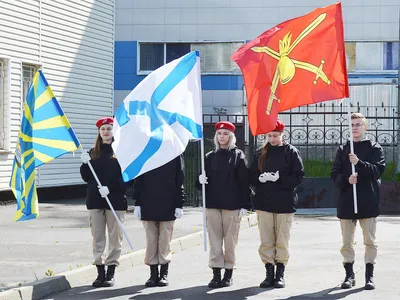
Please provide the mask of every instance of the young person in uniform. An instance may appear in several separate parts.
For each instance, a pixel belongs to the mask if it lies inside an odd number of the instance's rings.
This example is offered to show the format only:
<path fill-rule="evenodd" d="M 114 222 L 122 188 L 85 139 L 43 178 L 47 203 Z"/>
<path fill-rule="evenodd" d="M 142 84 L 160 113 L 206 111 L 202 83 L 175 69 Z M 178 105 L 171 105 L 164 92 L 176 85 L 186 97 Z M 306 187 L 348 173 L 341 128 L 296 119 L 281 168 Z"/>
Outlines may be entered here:
<path fill-rule="evenodd" d="M 377 216 L 379 215 L 380 201 L 380 193 L 381 177 L 385 169 L 385 161 L 383 149 L 379 144 L 364 137 L 368 127 L 366 118 L 360 113 L 353 113 L 351 116 L 352 130 L 354 145 L 354 153 L 350 153 L 350 141 L 338 148 L 332 167 L 331 176 L 339 192 L 337 200 L 337 216 L 340 220 L 343 244 L 341 250 L 346 275 L 341 287 L 345 289 L 350 288 L 355 285 L 355 276 L 353 268 L 355 258 L 354 243 L 354 236 L 358 220 L 363 232 L 365 250 L 365 255 L 364 260 L 366 265 L 365 274 L 365 289 L 370 290 L 375 289 L 375 285 L 373 279 L 373 273 L 377 255 L 376 232 Z M 356 215 L 354 210 L 353 187 L 356 183 L 358 213 Z M 355 174 L 352 175 L 351 163 L 355 166 Z"/>
<path fill-rule="evenodd" d="M 90 217 L 90 226 L 93 239 L 93 245 L 94 263 L 97 267 L 98 275 L 96 279 L 93 283 L 93 287 L 106 287 L 113 286 L 115 281 L 114 277 L 115 269 L 119 264 L 123 237 L 123 233 L 108 205 L 105 199 L 107 195 L 120 221 L 124 221 L 127 208 L 127 203 L 125 195 L 125 190 L 131 183 L 123 183 L 120 166 L 114 155 L 111 145 L 113 138 L 113 118 L 107 117 L 99 119 L 96 123 L 98 133 L 94 147 L 89 152 L 81 155 L 82 164 L 80 168 L 81 177 L 87 184 L 87 197 L 86 204 Z M 89 160 L 102 185 L 99 187 L 88 165 Z M 106 233 L 108 233 L 108 247 L 106 247 Z M 107 274 L 104 267 L 107 266 Z"/>
<path fill-rule="evenodd" d="M 184 167 L 183 156 L 179 156 L 166 164 L 143 174 L 135 179 L 135 184 L 134 199 L 136 200 L 134 212 L 135 217 L 143 222 L 146 233 L 146 250 L 144 262 L 150 267 L 150 278 L 145 282 L 146 287 L 163 286 L 168 286 L 168 272 L 172 254 L 170 245 L 172 237 L 175 219 L 182 217 L 183 213 L 182 209 L 185 198 L 183 183 L 184 183 Z"/>
<path fill-rule="evenodd" d="M 246 215 L 251 206 L 247 163 L 244 153 L 236 147 L 235 126 L 229 122 L 224 121 L 216 124 L 215 128 L 216 132 L 214 138 L 215 149 L 205 155 L 205 175 L 201 174 L 197 183 L 197 187 L 201 190 L 201 184 L 206 184 L 206 207 L 207 227 L 210 244 L 209 265 L 213 272 L 213 277 L 207 286 L 214 288 L 230 286 L 233 282 L 232 275 L 236 260 L 235 249 L 237 245 L 241 218 Z M 225 269 L 224 276 L 221 281 L 221 269 Z"/>
<path fill-rule="evenodd" d="M 284 272 L 289 259 L 289 248 L 290 232 L 296 209 L 297 199 L 296 188 L 302 181 L 304 174 L 303 164 L 298 150 L 293 146 L 283 140 L 283 133 L 285 125 L 278 119 L 275 129 L 267 134 L 267 138 L 266 142 L 262 148 L 257 150 L 250 169 L 250 182 L 256 188 L 255 195 L 254 206 L 257 213 L 261 244 L 259 248 L 259 255 L 266 268 L 266 278 L 259 286 L 263 288 L 272 287 L 281 288 L 285 287 Z"/>

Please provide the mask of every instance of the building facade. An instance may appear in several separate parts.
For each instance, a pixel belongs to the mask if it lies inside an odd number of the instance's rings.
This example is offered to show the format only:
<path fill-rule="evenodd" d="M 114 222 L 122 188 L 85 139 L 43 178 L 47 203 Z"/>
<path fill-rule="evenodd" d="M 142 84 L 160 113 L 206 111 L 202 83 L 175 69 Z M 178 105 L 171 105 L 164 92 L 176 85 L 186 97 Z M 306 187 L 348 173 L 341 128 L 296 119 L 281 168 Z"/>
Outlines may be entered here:
<path fill-rule="evenodd" d="M 336 3 L 331 0 L 248 0 L 116 0 L 115 82 L 115 106 L 117 107 L 131 90 L 152 70 L 192 50 L 200 50 L 201 56 L 203 99 L 203 112 L 209 114 L 246 114 L 243 80 L 239 67 L 230 59 L 231 54 L 243 44 L 283 21 L 306 14 L 314 9 Z M 342 0 L 348 71 L 351 84 L 386 83 L 391 84 L 396 83 L 399 63 L 399 20 L 400 0 Z M 396 87 L 393 85 L 375 89 L 376 95 L 368 100 L 369 105 L 380 105 L 382 101 L 389 106 L 397 105 Z M 370 93 L 366 90 L 361 93 Z"/>
<path fill-rule="evenodd" d="M 114 16 L 115 4 L 113 0 L 19 0 L 0 2 L 0 124 L 0 199 L 8 189 L 14 154 L 18 137 L 25 98 L 33 77 L 38 68 L 42 68 L 48 82 L 82 144 L 86 149 L 92 146 L 97 133 L 95 122 L 99 117 L 112 115 L 113 104 L 114 50 Z M 37 187 L 69 186 L 83 183 L 79 175 L 80 151 L 77 155 L 67 154 L 37 169 Z"/>

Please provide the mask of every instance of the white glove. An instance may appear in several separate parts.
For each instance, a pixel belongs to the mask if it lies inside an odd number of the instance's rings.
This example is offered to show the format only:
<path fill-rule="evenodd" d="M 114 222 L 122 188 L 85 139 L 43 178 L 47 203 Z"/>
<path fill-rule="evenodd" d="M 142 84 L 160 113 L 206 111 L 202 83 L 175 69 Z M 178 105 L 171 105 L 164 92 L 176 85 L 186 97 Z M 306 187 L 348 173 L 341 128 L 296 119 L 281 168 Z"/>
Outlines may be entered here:
<path fill-rule="evenodd" d="M 141 207 L 139 206 L 135 206 L 133 214 L 134 216 L 135 217 L 139 220 L 141 220 Z"/>
<path fill-rule="evenodd" d="M 102 198 L 105 198 L 110 193 L 108 187 L 106 186 L 100 186 L 99 188 L 98 186 L 99 192 Z"/>
<path fill-rule="evenodd" d="M 91 159 L 89 154 L 87 152 L 83 152 L 81 155 L 81 160 L 83 164 L 88 164 L 89 160 Z"/>
<path fill-rule="evenodd" d="M 183 216 L 183 210 L 180 208 L 176 208 L 175 211 L 175 216 L 178 220 L 179 219 Z"/>
<path fill-rule="evenodd" d="M 259 176 L 259 181 L 262 183 L 264 183 L 269 180 L 270 176 L 270 174 L 265 172 L 263 173 Z"/>
<path fill-rule="evenodd" d="M 248 211 L 249 210 L 241 208 L 239 211 L 239 218 L 241 218 L 247 215 Z"/>
<path fill-rule="evenodd" d="M 208 179 L 205 174 L 200 174 L 199 176 L 199 180 L 200 184 L 208 184 Z"/>
<path fill-rule="evenodd" d="M 275 182 L 279 179 L 279 171 L 275 172 L 277 173 L 269 173 L 271 174 L 270 179 L 270 181 Z"/>

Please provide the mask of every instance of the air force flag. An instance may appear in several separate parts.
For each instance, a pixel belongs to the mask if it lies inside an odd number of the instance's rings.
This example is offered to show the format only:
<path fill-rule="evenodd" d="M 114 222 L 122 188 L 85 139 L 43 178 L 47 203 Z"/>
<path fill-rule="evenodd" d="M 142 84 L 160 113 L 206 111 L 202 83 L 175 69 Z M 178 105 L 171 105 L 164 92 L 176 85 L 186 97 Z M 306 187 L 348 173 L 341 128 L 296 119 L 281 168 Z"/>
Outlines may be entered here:
<path fill-rule="evenodd" d="M 203 138 L 202 127 L 202 108 L 199 53 L 194 51 L 159 68 L 147 76 L 125 99 L 116 112 L 114 126 L 114 141 L 112 145 L 115 154 L 120 164 L 124 181 L 129 181 L 146 172 L 161 166 L 183 153 L 190 139 L 199 139 Z"/>

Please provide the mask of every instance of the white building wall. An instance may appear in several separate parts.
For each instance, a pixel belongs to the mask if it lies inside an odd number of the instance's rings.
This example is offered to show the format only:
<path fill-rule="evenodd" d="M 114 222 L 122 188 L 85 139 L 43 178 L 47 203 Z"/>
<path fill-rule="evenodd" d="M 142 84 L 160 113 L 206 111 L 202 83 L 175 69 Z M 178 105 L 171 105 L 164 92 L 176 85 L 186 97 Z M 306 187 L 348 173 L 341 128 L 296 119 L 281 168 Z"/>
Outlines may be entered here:
<path fill-rule="evenodd" d="M 5 91 L 6 114 L 0 118 L 5 119 L 6 144 L 0 151 L 0 191 L 9 189 L 9 182 L 13 159 L 20 126 L 22 108 L 22 65 L 27 64 L 43 67 L 43 71 L 58 100 L 83 146 L 87 148 L 92 145 L 97 133 L 95 122 L 99 117 L 112 115 L 113 104 L 114 0 L 20 0 L 18 1 L 0 1 L 1 16 L 0 21 L 0 59 L 10 64 L 9 73 L 5 75 L 10 82 L 9 87 L 10 92 Z M 39 168 L 37 178 L 38 187 L 68 185 L 82 183 L 79 172 L 79 154 L 75 157 L 71 154 L 67 154 Z"/>
<path fill-rule="evenodd" d="M 199 42 L 242 41 L 251 40 L 265 31 L 282 22 L 308 13 L 316 8 L 334 4 L 333 0 L 185 0 L 154 0 L 144 1 L 116 0 L 116 41 L 163 42 Z M 344 22 L 345 40 L 356 42 L 364 41 L 387 42 L 399 40 L 399 20 L 400 0 L 344 0 L 342 3 Z M 214 113 L 214 108 L 223 107 L 227 109 L 227 113 L 246 113 L 243 103 L 243 91 L 218 91 L 204 90 L 203 95 L 203 113 Z M 357 46 L 356 56 L 371 68 L 382 65 L 382 56 L 369 54 L 373 50 L 370 43 L 367 47 L 362 44 Z M 391 82 L 392 78 L 350 78 L 351 83 Z M 116 95 L 116 107 L 130 91 L 126 90 L 117 90 Z M 377 45 L 382 52 L 382 43 Z"/>
<path fill-rule="evenodd" d="M 116 41 L 130 41 L 134 40 L 147 41 L 162 41 L 225 40 L 250 40 L 277 24 L 287 20 L 307 13 L 318 7 L 322 7 L 335 3 L 335 1 L 327 0 L 192 0 L 151 0 L 146 1 L 116 0 Z M 400 0 L 342 0 L 345 30 L 345 39 L 355 41 L 365 40 L 384 41 L 397 41 L 399 33 L 398 29 Z"/>

